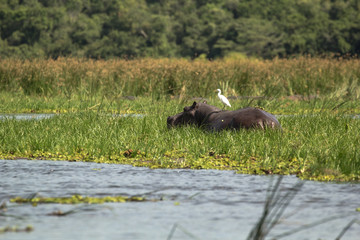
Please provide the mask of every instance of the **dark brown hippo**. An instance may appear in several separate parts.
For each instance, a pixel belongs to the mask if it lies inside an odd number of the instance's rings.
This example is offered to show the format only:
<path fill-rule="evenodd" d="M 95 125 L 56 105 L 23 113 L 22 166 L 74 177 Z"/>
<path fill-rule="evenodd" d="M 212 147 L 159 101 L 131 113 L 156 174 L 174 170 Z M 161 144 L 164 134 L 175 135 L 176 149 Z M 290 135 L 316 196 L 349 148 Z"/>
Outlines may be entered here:
<path fill-rule="evenodd" d="M 200 127 L 213 131 L 219 131 L 225 129 L 235 129 L 246 128 L 244 129 L 256 128 L 267 129 L 265 128 L 277 129 L 281 129 L 281 126 L 275 116 L 261 109 L 257 108 L 249 107 L 232 111 L 224 111 L 214 106 L 208 105 L 205 100 L 203 103 L 194 102 L 192 106 L 184 107 L 184 111 L 173 116 L 169 116 L 167 119 L 168 128 L 181 125 L 194 124 Z"/>

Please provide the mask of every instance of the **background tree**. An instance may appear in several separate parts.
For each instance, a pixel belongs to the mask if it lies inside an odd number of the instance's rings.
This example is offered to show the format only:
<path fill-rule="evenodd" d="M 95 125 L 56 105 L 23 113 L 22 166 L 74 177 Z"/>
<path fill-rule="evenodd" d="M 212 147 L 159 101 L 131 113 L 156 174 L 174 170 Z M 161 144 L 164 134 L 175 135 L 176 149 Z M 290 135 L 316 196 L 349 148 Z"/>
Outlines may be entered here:
<path fill-rule="evenodd" d="M 280 0 L 276 1 L 264 0 L 125 0 L 55 0 L 51 1 L 41 0 L 0 0 L 0 57 L 19 57 L 23 58 L 71 56 L 101 58 L 121 57 L 125 58 L 140 57 L 184 57 L 195 58 L 202 54 L 211 59 L 223 57 L 234 52 L 264 58 L 282 57 L 300 54 L 310 54 L 314 55 L 334 53 L 341 54 L 360 54 L 360 2 L 356 0 Z"/>

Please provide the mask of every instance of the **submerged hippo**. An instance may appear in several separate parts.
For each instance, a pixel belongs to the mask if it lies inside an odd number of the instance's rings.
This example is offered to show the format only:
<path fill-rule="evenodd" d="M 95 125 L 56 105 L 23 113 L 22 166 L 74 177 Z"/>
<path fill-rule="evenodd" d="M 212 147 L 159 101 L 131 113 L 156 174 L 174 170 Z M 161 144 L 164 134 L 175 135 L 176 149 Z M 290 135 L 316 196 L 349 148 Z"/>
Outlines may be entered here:
<path fill-rule="evenodd" d="M 194 124 L 200 127 L 204 127 L 209 130 L 213 131 L 217 131 L 225 129 L 238 129 L 243 128 L 247 129 L 252 128 L 262 128 L 260 129 L 270 128 L 274 129 L 276 128 L 281 129 L 281 126 L 275 116 L 265 111 L 258 108 L 249 107 L 232 111 L 224 111 L 214 106 L 208 105 L 205 100 L 203 103 L 194 102 L 192 106 L 184 107 L 184 111 L 173 116 L 169 116 L 167 119 L 167 124 L 169 128 L 175 126 L 191 124 Z"/>

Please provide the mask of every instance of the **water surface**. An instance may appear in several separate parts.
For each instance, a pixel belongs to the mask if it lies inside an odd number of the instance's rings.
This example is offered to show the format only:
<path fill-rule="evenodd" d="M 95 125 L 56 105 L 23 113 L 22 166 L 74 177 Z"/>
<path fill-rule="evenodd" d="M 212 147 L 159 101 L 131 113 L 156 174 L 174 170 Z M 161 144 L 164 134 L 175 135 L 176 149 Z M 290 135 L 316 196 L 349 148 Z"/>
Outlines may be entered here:
<path fill-rule="evenodd" d="M 143 202 L 109 203 L 97 205 L 78 204 L 80 205 L 40 204 L 36 207 L 26 204 L 13 204 L 7 203 L 8 209 L 5 216 L 0 216 L 0 227 L 16 225 L 20 227 L 33 226 L 35 231 L 28 233 L 8 233 L 0 235 L 0 239 L 136 239 L 166 239 L 175 223 L 181 226 L 175 230 L 172 239 L 193 239 L 189 234 L 201 239 L 245 239 L 262 214 L 267 189 L 272 176 L 241 175 L 231 171 L 207 170 L 179 170 L 138 168 L 126 165 L 85 163 L 81 162 L 23 160 L 0 160 L 0 198 L 4 201 L 17 196 L 25 197 L 37 194 L 46 197 L 62 197 L 77 194 L 88 196 L 124 195 L 129 196 L 137 195 L 164 200 L 155 202 Z M 353 219 L 360 219 L 360 213 L 354 210 L 360 206 L 360 184 L 340 184 L 305 181 L 304 185 L 285 212 L 284 217 L 269 236 L 275 236 L 326 218 L 335 219 L 307 230 L 282 238 L 284 239 L 335 239 L 346 225 Z M 293 176 L 285 176 L 280 190 L 284 195 L 299 180 Z M 360 239 L 360 225 L 356 222 L 341 239 Z M 47 215 L 58 210 L 64 211 L 77 210 L 72 214 L 61 217 Z M 340 218 L 334 218 L 340 215 L 346 215 Z"/>
<path fill-rule="evenodd" d="M 47 113 L 18 113 L 14 114 L 0 114 L 0 120 L 3 119 L 20 120 L 38 120 L 51 118 L 55 116 L 57 114 Z"/>
<path fill-rule="evenodd" d="M 4 119 L 17 120 L 35 120 L 48 119 L 60 114 L 46 113 L 23 113 L 5 114 L 1 114 L 0 112 L 0 120 Z M 146 115 L 142 114 L 128 113 L 130 114 L 109 114 L 109 116 L 118 117 L 125 117 L 142 118 Z"/>

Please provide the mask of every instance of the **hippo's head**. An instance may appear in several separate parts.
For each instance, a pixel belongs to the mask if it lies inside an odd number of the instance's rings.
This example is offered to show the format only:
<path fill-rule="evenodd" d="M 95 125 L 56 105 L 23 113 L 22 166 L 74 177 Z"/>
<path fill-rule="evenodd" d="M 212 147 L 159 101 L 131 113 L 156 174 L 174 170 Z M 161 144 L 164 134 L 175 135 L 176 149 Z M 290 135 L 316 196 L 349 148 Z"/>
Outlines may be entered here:
<path fill-rule="evenodd" d="M 194 102 L 193 105 L 184 107 L 184 111 L 173 116 L 169 116 L 167 119 L 167 124 L 168 128 L 170 128 L 176 126 L 183 125 L 192 124 L 196 123 L 195 114 L 197 107 L 198 109 L 199 104 L 196 102 Z"/>

